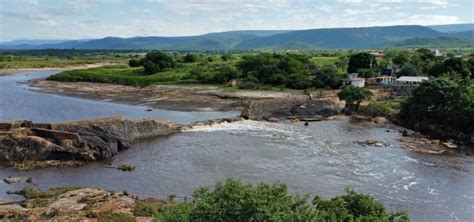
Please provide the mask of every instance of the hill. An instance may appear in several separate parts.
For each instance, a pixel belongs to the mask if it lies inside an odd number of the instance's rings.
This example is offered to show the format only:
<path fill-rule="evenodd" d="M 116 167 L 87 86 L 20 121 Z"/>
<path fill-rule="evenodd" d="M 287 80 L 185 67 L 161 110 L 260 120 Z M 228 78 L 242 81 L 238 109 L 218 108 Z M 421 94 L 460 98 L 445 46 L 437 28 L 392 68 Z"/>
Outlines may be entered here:
<path fill-rule="evenodd" d="M 294 31 L 246 41 L 236 46 L 237 49 L 265 49 L 263 48 L 283 49 L 291 45 L 297 44 L 302 45 L 306 48 L 323 48 L 346 49 L 371 48 L 385 47 L 397 42 L 403 41 L 415 37 L 437 37 L 446 35 L 423 26 L 389 26 L 387 27 L 350 28 L 315 29 L 310 30 Z"/>
<path fill-rule="evenodd" d="M 440 48 L 469 47 L 474 47 L 474 39 L 470 39 L 454 37 L 450 37 L 442 36 L 444 37 L 430 38 L 415 38 L 406 40 L 395 45 L 397 47 L 417 48 L 424 47 L 430 47 L 435 46 Z"/>
<path fill-rule="evenodd" d="M 432 29 L 437 31 L 446 33 L 455 32 L 462 32 L 472 30 L 474 30 L 474 24 L 472 23 L 467 23 L 463 24 L 456 24 L 442 25 L 426 26 Z"/>
<path fill-rule="evenodd" d="M 458 37 L 465 38 L 474 39 L 474 30 L 468 30 L 470 31 L 456 32 L 455 32 L 451 34 Z"/>
<path fill-rule="evenodd" d="M 238 44 L 247 40 L 283 33 L 288 31 L 280 30 L 257 30 L 253 31 L 249 30 L 247 31 L 235 31 L 216 33 L 212 33 L 196 36 L 172 37 L 134 37 L 130 38 L 108 37 L 100 39 L 95 39 L 87 41 L 64 41 L 56 43 L 38 44 L 0 44 L 0 48 L 5 49 L 44 49 L 48 48 L 53 49 L 69 49 L 73 48 L 78 49 L 135 49 L 188 50 L 228 50 L 233 48 Z"/>
<path fill-rule="evenodd" d="M 136 37 L 128 38 L 110 37 L 88 40 L 79 40 L 38 44 L 33 44 L 26 42 L 22 44 L 0 44 L 0 49 L 115 49 L 144 49 L 167 50 L 237 50 L 262 49 L 359 49 L 382 48 L 417 45 L 426 37 L 428 41 L 424 47 L 442 47 L 446 45 L 470 45 L 465 38 L 473 38 L 473 30 L 446 33 L 440 32 L 427 27 L 415 25 L 404 26 L 369 27 L 357 28 L 336 28 L 301 30 L 292 31 L 286 30 L 251 30 L 220 32 L 194 36 L 170 37 Z M 459 30 L 468 26 L 453 25 Z M 452 37 L 436 39 L 440 37 Z M 452 26 L 449 30 L 455 29 Z M 444 30 L 448 30 L 444 25 Z"/>

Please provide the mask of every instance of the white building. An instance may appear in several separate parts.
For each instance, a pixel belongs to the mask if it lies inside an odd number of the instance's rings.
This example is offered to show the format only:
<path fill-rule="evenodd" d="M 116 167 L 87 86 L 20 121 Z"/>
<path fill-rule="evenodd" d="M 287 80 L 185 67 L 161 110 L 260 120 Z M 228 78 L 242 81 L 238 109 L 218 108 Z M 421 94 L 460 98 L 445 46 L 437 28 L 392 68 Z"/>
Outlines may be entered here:
<path fill-rule="evenodd" d="M 352 86 L 361 88 L 365 86 L 365 78 L 352 78 L 351 80 L 351 84 Z"/>
<path fill-rule="evenodd" d="M 408 85 L 416 85 L 420 83 L 429 79 L 428 77 L 418 76 L 402 76 L 395 80 L 397 84 Z"/>

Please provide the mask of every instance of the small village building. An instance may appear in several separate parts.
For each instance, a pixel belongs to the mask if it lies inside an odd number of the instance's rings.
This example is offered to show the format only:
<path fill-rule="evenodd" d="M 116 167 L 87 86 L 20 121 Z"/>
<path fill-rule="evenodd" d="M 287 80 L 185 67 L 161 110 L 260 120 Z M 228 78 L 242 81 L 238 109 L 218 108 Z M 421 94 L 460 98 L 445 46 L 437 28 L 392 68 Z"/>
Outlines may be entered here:
<path fill-rule="evenodd" d="M 352 86 L 361 88 L 365 86 L 365 78 L 352 78 L 351 80 L 351 84 Z"/>
<path fill-rule="evenodd" d="M 429 79 L 428 77 L 420 76 L 402 76 L 397 79 L 396 78 L 396 83 L 400 85 L 417 85 L 421 83 L 423 81 L 425 81 Z"/>
<path fill-rule="evenodd" d="M 349 73 L 348 76 L 349 74 L 349 79 L 357 78 L 358 77 L 358 73 Z"/>
<path fill-rule="evenodd" d="M 370 51 L 369 54 L 373 56 L 377 59 L 383 59 L 385 56 L 385 54 L 379 51 Z"/>
<path fill-rule="evenodd" d="M 395 83 L 396 79 L 396 77 L 388 76 L 380 76 L 375 78 L 376 82 L 376 84 L 385 85 L 389 85 Z"/>
<path fill-rule="evenodd" d="M 442 54 L 439 49 L 433 49 L 432 51 L 433 55 L 437 57 L 442 56 Z"/>
<path fill-rule="evenodd" d="M 369 85 L 390 85 L 395 83 L 396 79 L 396 77 L 388 76 L 377 76 L 379 77 L 375 77 L 366 79 L 366 84 Z"/>

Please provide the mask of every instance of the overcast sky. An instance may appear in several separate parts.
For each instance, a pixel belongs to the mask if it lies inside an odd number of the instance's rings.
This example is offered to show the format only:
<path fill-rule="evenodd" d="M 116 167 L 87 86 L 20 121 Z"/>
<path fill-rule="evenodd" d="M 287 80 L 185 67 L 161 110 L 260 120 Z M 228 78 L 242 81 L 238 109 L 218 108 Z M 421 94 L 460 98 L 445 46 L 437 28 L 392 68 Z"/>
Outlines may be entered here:
<path fill-rule="evenodd" d="M 0 41 L 19 39 L 69 39 L 92 38 L 111 36 L 127 37 L 136 36 L 163 36 L 194 35 L 212 32 L 235 30 L 276 29 L 304 29 L 334 27 L 352 27 L 412 24 L 429 25 L 433 24 L 474 23 L 474 0 L 385 0 L 381 1 L 373 0 L 0 0 Z"/>

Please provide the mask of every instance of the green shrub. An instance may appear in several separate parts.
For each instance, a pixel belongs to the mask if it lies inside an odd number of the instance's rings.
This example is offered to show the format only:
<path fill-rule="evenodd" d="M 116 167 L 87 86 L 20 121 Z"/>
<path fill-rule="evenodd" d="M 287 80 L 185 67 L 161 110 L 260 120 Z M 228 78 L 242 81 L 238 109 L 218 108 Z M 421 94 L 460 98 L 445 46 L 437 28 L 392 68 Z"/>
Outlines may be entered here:
<path fill-rule="evenodd" d="M 364 107 L 362 111 L 370 115 L 375 116 L 386 116 L 392 114 L 397 113 L 400 108 L 400 103 L 396 101 L 375 101 L 377 102 L 372 102 L 366 107 Z"/>
<path fill-rule="evenodd" d="M 186 222 L 190 221 L 190 216 L 193 211 L 194 211 L 195 205 L 191 203 L 182 203 L 174 207 L 172 207 L 165 211 L 160 213 L 158 212 L 154 212 L 153 217 L 154 217 L 154 221 L 159 222 Z M 205 220 L 200 220 L 203 221 Z"/>
<path fill-rule="evenodd" d="M 224 182 L 218 182 L 213 190 L 203 187 L 196 189 L 193 195 L 194 199 L 194 203 L 182 203 L 163 212 L 154 214 L 155 221 L 169 222 L 202 221 L 299 221 L 410 221 L 406 212 L 388 213 L 383 205 L 370 196 L 358 193 L 348 188 L 345 195 L 328 200 L 324 200 L 316 196 L 311 204 L 306 196 L 302 197 L 298 196 L 290 195 L 286 185 L 280 183 L 272 184 L 260 184 L 255 186 L 243 183 L 237 180 L 230 179 Z"/>

